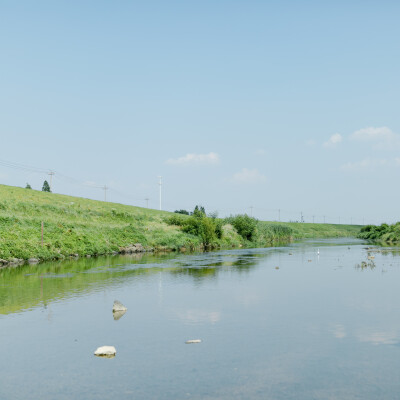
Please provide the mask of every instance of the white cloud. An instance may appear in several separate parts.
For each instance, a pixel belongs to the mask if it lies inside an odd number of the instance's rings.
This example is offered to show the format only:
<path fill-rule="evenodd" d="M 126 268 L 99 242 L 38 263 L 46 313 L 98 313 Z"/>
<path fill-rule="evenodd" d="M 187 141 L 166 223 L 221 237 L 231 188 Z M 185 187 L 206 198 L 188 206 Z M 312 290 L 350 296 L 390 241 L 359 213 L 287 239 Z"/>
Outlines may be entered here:
<path fill-rule="evenodd" d="M 334 147 L 340 143 L 341 141 L 342 143 L 342 135 L 338 133 L 335 133 L 330 137 L 328 141 L 323 144 L 324 147 Z"/>
<path fill-rule="evenodd" d="M 233 183 L 244 184 L 256 184 L 265 183 L 267 180 L 266 176 L 265 176 L 258 171 L 258 169 L 250 169 L 244 168 L 239 172 L 235 173 L 232 178 Z"/>
<path fill-rule="evenodd" d="M 400 146 L 400 135 L 395 133 L 389 128 L 384 126 L 385 127 L 369 127 L 358 130 L 352 133 L 350 137 L 353 140 L 361 142 L 368 142 L 373 143 L 376 148 L 391 148 Z"/>
<path fill-rule="evenodd" d="M 218 154 L 213 152 L 206 154 L 201 154 L 189 153 L 182 157 L 174 159 L 169 159 L 165 162 L 168 164 L 175 165 L 186 165 L 190 164 L 195 165 L 208 165 L 217 164 L 220 162 L 220 158 Z"/>
<path fill-rule="evenodd" d="M 374 159 L 368 158 L 358 162 L 349 162 L 341 166 L 341 169 L 345 171 L 354 171 L 371 170 L 376 168 L 379 167 L 385 166 L 390 164 L 388 160 L 384 159 Z"/>

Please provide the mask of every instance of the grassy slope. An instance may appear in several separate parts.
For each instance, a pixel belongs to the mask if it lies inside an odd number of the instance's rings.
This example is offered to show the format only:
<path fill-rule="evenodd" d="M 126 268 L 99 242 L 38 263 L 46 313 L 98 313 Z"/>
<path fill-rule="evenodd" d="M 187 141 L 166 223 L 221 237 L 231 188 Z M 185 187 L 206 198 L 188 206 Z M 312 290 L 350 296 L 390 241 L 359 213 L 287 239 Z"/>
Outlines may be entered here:
<path fill-rule="evenodd" d="M 287 223 L 293 230 L 293 234 L 294 238 L 308 238 L 317 237 L 321 238 L 326 237 L 341 237 L 356 236 L 359 232 L 362 226 L 356 225 L 329 224 L 299 223 Z"/>
<path fill-rule="evenodd" d="M 85 255 L 108 254 L 130 244 L 140 243 L 146 247 L 162 249 L 199 248 L 201 243 L 198 237 L 183 232 L 177 227 L 168 225 L 163 221 L 170 213 L 148 209 L 80 198 L 0 185 L 0 258 L 8 260 L 14 258 L 26 259 L 33 257 L 44 259 L 61 258 L 73 254 Z M 316 224 L 285 224 L 293 229 L 295 238 L 308 237 L 321 237 L 352 236 L 358 233 L 360 227 L 340 225 Z M 227 225 L 221 246 L 238 246 L 245 243 L 240 236 Z M 41 246 L 41 221 L 44 221 L 44 245 Z"/>

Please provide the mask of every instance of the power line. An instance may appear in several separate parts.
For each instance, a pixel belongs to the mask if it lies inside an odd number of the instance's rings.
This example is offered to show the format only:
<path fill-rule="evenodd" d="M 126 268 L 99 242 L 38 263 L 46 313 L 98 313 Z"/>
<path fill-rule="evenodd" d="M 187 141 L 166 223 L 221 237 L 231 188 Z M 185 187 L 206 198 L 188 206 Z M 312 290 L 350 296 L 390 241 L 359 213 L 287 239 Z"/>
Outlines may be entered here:
<path fill-rule="evenodd" d="M 4 166 L 5 167 L 14 169 L 40 173 L 47 173 L 50 171 L 47 169 L 45 169 L 31 166 L 23 164 L 8 161 L 4 160 L 0 160 L 0 166 Z"/>

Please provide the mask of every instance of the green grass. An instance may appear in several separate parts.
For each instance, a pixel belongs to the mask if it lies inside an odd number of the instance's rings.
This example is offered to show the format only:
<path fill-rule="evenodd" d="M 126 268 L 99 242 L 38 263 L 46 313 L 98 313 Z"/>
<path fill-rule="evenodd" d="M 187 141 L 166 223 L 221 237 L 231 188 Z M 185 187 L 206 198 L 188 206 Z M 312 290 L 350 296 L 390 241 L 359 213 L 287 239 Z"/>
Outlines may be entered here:
<path fill-rule="evenodd" d="M 293 235 L 294 239 L 311 238 L 315 237 L 322 238 L 345 237 L 356 237 L 360 231 L 362 227 L 361 225 L 353 225 L 331 224 L 324 224 L 302 223 L 283 223 L 283 225 L 290 227 L 293 231 Z"/>
<path fill-rule="evenodd" d="M 147 248 L 159 250 L 178 250 L 183 248 L 193 250 L 202 248 L 202 240 L 199 236 L 183 231 L 180 226 L 172 225 L 166 222 L 173 213 L 98 201 L 75 197 L 0 185 L 0 259 L 10 260 L 14 258 L 22 259 L 37 258 L 42 260 L 61 259 L 76 253 L 80 256 L 109 254 L 131 244 L 140 243 Z M 214 247 L 263 246 L 279 240 L 287 240 L 291 238 L 353 236 L 358 233 L 359 227 L 341 225 L 259 222 L 257 236 L 251 243 L 242 238 L 230 224 L 226 223 L 222 226 L 222 237 L 215 240 Z M 41 222 L 44 222 L 44 241 L 41 245 Z"/>

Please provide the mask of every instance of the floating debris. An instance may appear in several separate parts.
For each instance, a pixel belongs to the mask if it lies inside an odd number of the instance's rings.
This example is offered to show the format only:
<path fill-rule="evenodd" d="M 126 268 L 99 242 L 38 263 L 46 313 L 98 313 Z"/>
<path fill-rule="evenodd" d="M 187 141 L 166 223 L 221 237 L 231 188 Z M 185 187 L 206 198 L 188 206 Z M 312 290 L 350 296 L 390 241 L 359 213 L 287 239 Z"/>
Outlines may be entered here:
<path fill-rule="evenodd" d="M 276 266 L 275 269 L 278 270 L 279 268 L 279 266 Z"/>
<path fill-rule="evenodd" d="M 95 352 L 94 353 L 95 356 L 100 357 L 111 358 L 115 357 L 116 353 L 116 350 L 114 346 L 103 346 L 98 348 L 97 348 Z"/>
<path fill-rule="evenodd" d="M 189 344 L 193 344 L 200 343 L 203 341 L 199 339 L 191 339 L 193 340 L 188 340 L 184 343 Z"/>

